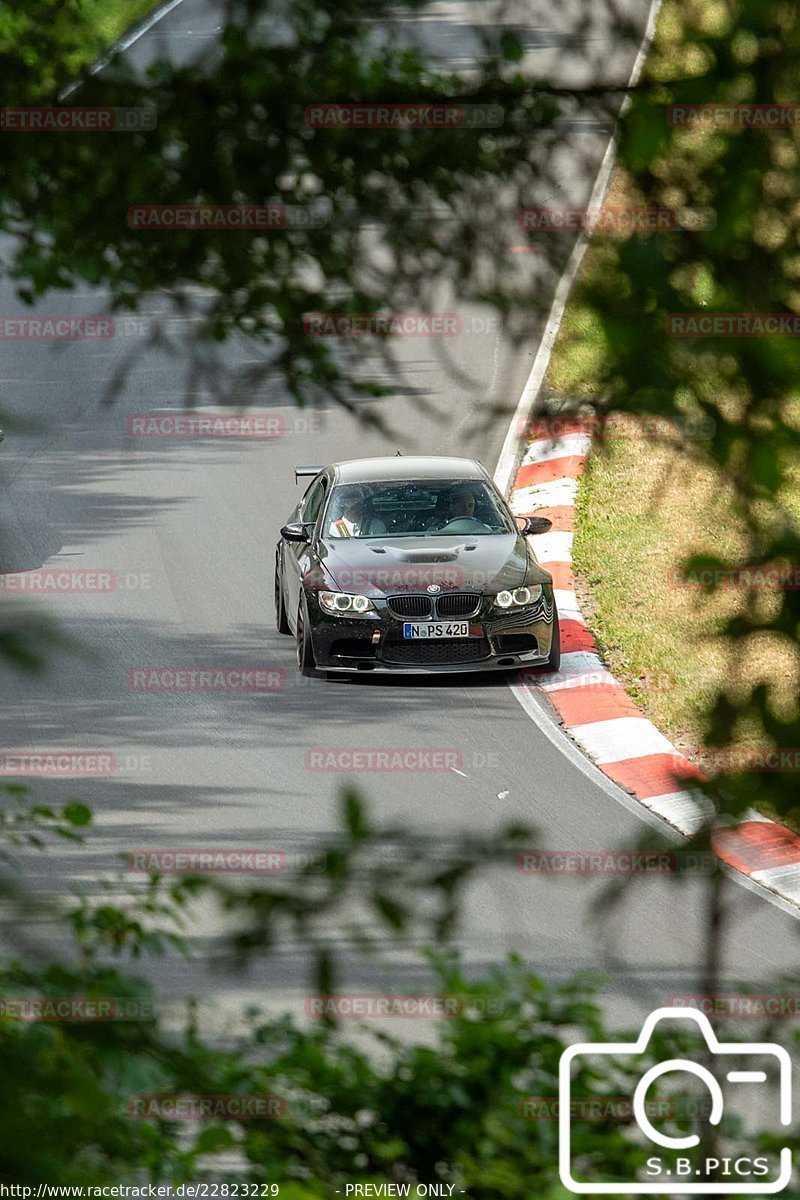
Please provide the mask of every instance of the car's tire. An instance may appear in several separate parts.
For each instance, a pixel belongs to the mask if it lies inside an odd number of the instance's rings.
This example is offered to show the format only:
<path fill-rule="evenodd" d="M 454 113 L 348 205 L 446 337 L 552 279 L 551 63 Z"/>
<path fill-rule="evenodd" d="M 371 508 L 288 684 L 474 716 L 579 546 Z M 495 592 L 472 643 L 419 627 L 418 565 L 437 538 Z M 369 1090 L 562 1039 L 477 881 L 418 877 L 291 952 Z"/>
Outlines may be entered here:
<path fill-rule="evenodd" d="M 280 559 L 276 556 L 274 597 L 276 618 L 276 627 L 279 633 L 286 635 L 291 635 L 291 629 L 287 619 L 281 578 Z"/>
<path fill-rule="evenodd" d="M 551 641 L 551 647 L 546 668 L 548 672 L 558 672 L 560 668 L 561 658 L 560 631 L 560 626 L 557 614 L 554 616 L 553 631 Z"/>
<path fill-rule="evenodd" d="M 315 662 L 310 632 L 307 626 L 303 601 L 301 597 L 297 617 L 297 663 L 300 674 L 306 677 L 314 677 L 318 674 Z"/>

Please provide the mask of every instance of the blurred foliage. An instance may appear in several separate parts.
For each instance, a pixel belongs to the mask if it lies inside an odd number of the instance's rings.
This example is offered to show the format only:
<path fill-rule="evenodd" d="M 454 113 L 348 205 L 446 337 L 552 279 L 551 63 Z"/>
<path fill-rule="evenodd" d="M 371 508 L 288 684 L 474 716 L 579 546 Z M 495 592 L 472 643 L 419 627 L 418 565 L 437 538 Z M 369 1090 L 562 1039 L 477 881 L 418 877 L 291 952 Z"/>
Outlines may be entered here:
<path fill-rule="evenodd" d="M 440 997 L 446 1015 L 416 1021 L 412 1039 L 389 1021 L 308 1016 L 304 1022 L 254 1008 L 226 1038 L 201 1036 L 198 1008 L 190 1001 L 183 1017 L 163 1006 L 119 958 L 165 949 L 153 929 L 192 925 L 187 900 L 218 885 L 207 877 L 172 881 L 151 877 L 137 896 L 126 898 L 124 915 L 112 903 L 47 914 L 63 950 L 57 962 L 5 959 L 0 970 L 0 1058 L 5 1076 L 0 1098 L 0 1182 L 77 1184 L 170 1183 L 201 1179 L 278 1183 L 282 1197 L 321 1197 L 355 1182 L 450 1184 L 479 1200 L 524 1200 L 532 1194 L 556 1197 L 569 1195 L 556 1181 L 558 1072 L 561 1053 L 577 1041 L 632 1040 L 639 1030 L 608 1032 L 601 1017 L 598 976 L 577 977 L 561 985 L 547 983 L 514 957 L 479 980 L 467 976 L 438 922 L 437 946 L 391 976 L 399 982 L 381 994 Z M 225 891 L 226 907 L 255 929 L 246 954 L 273 954 L 279 941 L 264 945 L 262 916 L 270 889 L 275 910 L 307 914 L 304 944 L 313 928 L 339 927 L 343 911 L 355 911 L 357 899 L 379 924 L 368 862 L 393 863 L 395 879 L 420 877 L 419 845 L 394 831 L 374 828 L 356 795 L 343 797 L 341 832 L 314 863 L 251 893 L 246 885 Z M 629 1180 L 643 1161 L 629 1114 L 614 1111 L 613 1102 L 600 1117 L 578 1108 L 572 1136 L 573 1152 L 589 1178 Z M 629 1100 L 645 1067 L 698 1049 L 695 1035 L 674 1025 L 657 1026 L 645 1054 L 629 1062 L 580 1061 L 572 1077 L 576 1102 Z M 272 1119 L 187 1119 L 134 1115 L 144 1103 L 233 1096 L 278 1098 L 281 1112 Z M 439 855 L 438 870 L 471 877 L 491 863 L 505 841 L 507 864 L 523 830 L 480 843 L 459 837 Z M 125 1018 L 102 1020 L 20 1019 L 20 1000 L 107 1001 L 125 1007 Z M 73 835 L 90 825 L 87 810 L 73 804 L 58 814 L 24 806 L 24 795 L 16 794 L 14 827 L 27 827 L 34 841 L 65 830 Z M 339 997 L 335 959 L 316 957 L 312 996 Z M 433 873 L 409 908 L 439 910 L 439 876 Z M 698 1114 L 675 1107 L 662 1128 L 682 1135 L 698 1126 Z M 310 873 L 318 879 L 325 905 L 309 916 L 307 893 Z M 740 1155 L 748 1137 L 730 1117 L 727 1127 Z M 658 1086 L 647 1093 L 650 1101 L 675 1097 Z M 392 940 L 398 937 L 393 921 L 383 921 Z"/>
<path fill-rule="evenodd" d="M 115 309 L 134 309 L 153 292 L 170 300 L 174 314 L 198 316 L 185 341 L 170 338 L 167 312 L 153 331 L 153 341 L 189 357 L 192 390 L 211 390 L 216 398 L 253 397 L 265 382 L 279 383 L 300 404 L 341 402 L 386 391 L 374 372 L 359 371 L 363 338 L 331 349 L 330 340 L 306 336 L 302 316 L 309 312 L 437 311 L 445 280 L 456 298 L 490 301 L 519 337 L 529 331 L 531 310 L 549 303 L 550 279 L 508 253 L 509 241 L 519 240 L 518 213 L 536 187 L 557 186 L 553 160 L 561 116 L 605 117 L 617 107 L 624 79 L 567 90 L 524 69 L 521 32 L 498 4 L 493 21 L 474 27 L 475 68 L 460 76 L 415 48 L 388 0 L 230 0 L 223 6 L 218 48 L 192 61 L 154 63 L 143 77 L 123 55 L 69 94 L 70 105 L 145 107 L 158 122 L 151 131 L 111 134 L 16 134 L 5 139 L 0 174 L 0 229 L 14 236 L 7 266 L 22 298 L 32 302 L 52 290 L 86 284 L 107 290 Z M 74 72 L 73 43 L 79 41 L 83 22 L 71 7 L 58 5 L 60 19 L 50 26 L 51 0 L 27 0 L 22 54 L 10 15 L 0 49 L 7 94 L 18 103 L 53 103 Z M 304 109 L 315 102 L 390 102 L 422 104 L 444 101 L 499 107 L 502 123 L 496 128 L 403 129 L 311 128 Z M 128 227 L 130 205 L 277 203 L 317 221 L 263 233 L 217 229 L 154 230 Z M 592 71 L 602 77 L 605 57 L 594 49 L 599 29 L 622 47 L 638 40 L 619 0 L 605 2 L 575 17 L 569 36 L 597 58 Z M 233 382 L 214 346 L 235 333 L 245 336 L 258 352 L 257 360 Z M 370 350 L 388 358 L 390 339 L 369 338 Z M 128 362 L 110 382 L 109 396 L 121 385 Z M 411 0 L 403 12 L 413 15 L 423 0 Z M 568 243 L 557 238 L 557 257 L 563 258 Z"/>

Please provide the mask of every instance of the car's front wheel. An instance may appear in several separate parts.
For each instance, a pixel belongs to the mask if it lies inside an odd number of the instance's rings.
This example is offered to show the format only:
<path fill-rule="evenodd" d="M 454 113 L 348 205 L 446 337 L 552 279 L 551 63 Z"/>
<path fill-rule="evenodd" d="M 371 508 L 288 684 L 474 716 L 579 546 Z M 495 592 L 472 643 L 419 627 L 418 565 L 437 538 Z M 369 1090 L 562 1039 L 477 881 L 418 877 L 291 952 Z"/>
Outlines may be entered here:
<path fill-rule="evenodd" d="M 276 617 L 276 627 L 279 633 L 287 635 L 291 634 L 291 630 L 286 615 L 285 604 L 281 579 L 281 571 L 280 558 L 276 554 L 274 598 Z"/>
<path fill-rule="evenodd" d="M 551 640 L 551 646 L 546 669 L 550 672 L 558 672 L 560 668 L 561 657 L 560 636 L 560 627 L 557 615 L 554 617 L 553 630 Z"/>
<path fill-rule="evenodd" d="M 314 677 L 317 673 L 310 633 L 306 621 L 305 607 L 302 598 L 298 607 L 297 622 L 297 665 L 301 675 L 308 677 Z"/>

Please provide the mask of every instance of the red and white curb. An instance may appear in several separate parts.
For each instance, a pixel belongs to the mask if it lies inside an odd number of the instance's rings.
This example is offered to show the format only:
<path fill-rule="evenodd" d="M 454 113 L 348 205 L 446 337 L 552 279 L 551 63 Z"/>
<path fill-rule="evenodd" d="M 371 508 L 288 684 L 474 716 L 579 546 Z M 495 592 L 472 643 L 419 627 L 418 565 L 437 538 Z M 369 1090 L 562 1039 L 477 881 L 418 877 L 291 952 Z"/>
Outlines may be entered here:
<path fill-rule="evenodd" d="M 701 772 L 644 716 L 604 664 L 575 594 L 572 556 L 575 504 L 578 482 L 591 448 L 591 434 L 579 421 L 565 427 L 558 437 L 550 435 L 545 421 L 528 430 L 528 444 L 512 485 L 510 500 L 514 515 L 547 516 L 552 522 L 552 531 L 536 536 L 533 544 L 539 562 L 552 575 L 561 629 L 561 669 L 557 674 L 543 674 L 536 686 L 544 692 L 568 734 L 606 776 L 687 837 L 695 833 L 712 809 L 709 799 L 690 784 Z M 785 827 L 754 814 L 753 819 L 714 833 L 714 850 L 721 860 L 795 905 L 800 905 L 800 838 Z"/>

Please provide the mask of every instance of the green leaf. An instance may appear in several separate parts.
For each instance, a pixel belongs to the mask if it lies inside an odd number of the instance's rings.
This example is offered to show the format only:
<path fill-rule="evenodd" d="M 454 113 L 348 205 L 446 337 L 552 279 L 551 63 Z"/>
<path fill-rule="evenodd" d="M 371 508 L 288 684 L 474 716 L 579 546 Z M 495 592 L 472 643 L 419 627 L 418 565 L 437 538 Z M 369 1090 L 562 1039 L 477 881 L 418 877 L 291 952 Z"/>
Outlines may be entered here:
<path fill-rule="evenodd" d="M 88 806 L 82 803 L 76 802 L 70 802 L 62 808 L 62 814 L 63 818 L 73 825 L 79 827 L 83 827 L 89 825 L 92 820 L 92 813 Z"/>

